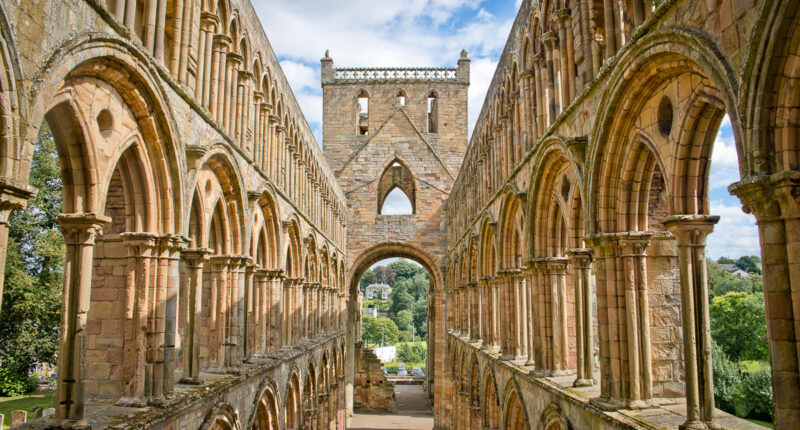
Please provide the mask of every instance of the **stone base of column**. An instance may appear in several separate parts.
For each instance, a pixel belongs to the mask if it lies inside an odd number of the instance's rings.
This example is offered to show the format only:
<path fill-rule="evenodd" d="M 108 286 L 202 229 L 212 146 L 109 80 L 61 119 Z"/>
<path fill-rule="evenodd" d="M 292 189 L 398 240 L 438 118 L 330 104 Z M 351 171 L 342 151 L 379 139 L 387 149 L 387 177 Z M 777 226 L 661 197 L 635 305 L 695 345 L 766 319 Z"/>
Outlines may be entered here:
<path fill-rule="evenodd" d="M 576 379 L 573 385 L 573 387 L 585 387 L 592 386 L 596 384 L 596 381 L 592 379 Z"/>
<path fill-rule="evenodd" d="M 119 398 L 115 405 L 115 406 L 130 407 L 138 408 L 147 406 L 147 402 L 144 399 L 124 396 Z"/>
<path fill-rule="evenodd" d="M 201 385 L 204 383 L 202 379 L 198 377 L 184 377 L 179 380 L 178 381 L 179 384 L 190 385 Z"/>
<path fill-rule="evenodd" d="M 43 428 L 47 429 L 80 430 L 88 430 L 92 428 L 88 422 L 84 420 L 54 420 L 46 423 L 46 424 Z"/>
<path fill-rule="evenodd" d="M 621 409 L 625 409 L 629 406 L 624 402 L 617 399 L 612 399 L 599 397 L 591 399 L 589 403 L 594 406 L 604 411 L 615 411 Z"/>
<path fill-rule="evenodd" d="M 679 430 L 704 430 L 711 427 L 707 427 L 706 424 L 699 420 L 689 421 L 688 420 L 679 426 Z"/>

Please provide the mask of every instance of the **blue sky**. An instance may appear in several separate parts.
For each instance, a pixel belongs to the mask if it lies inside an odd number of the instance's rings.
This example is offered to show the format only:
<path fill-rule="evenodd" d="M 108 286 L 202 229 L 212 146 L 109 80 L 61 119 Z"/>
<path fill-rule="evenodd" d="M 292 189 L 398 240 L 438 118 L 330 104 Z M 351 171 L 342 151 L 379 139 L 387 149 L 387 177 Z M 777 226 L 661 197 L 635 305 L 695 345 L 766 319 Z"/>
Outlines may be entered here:
<path fill-rule="evenodd" d="M 455 66 L 461 49 L 466 49 L 471 59 L 471 83 L 469 91 L 469 126 L 470 134 L 482 106 L 485 94 L 520 4 L 521 0 L 359 0 L 337 1 L 311 0 L 258 0 L 253 3 L 277 56 L 317 140 L 321 143 L 322 96 L 319 72 L 319 60 L 328 49 L 336 67 Z M 743 213 L 738 199 L 727 194 L 727 186 L 739 179 L 731 127 L 726 117 L 715 144 L 712 159 L 710 198 L 712 213 L 722 217 L 708 243 L 708 253 L 713 259 L 723 256 L 760 255 L 754 217 Z M 386 199 L 386 210 L 395 213 L 404 212 L 405 198 L 394 195 Z"/>

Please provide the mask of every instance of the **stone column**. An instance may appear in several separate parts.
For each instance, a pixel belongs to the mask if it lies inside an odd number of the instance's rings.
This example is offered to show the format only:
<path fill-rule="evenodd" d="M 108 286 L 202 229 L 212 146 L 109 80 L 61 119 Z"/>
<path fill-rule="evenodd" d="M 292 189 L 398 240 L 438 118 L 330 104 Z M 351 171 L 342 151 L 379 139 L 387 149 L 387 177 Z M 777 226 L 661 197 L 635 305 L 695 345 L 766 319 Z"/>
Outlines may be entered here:
<path fill-rule="evenodd" d="M 157 264 L 151 265 L 153 257 L 157 255 L 156 246 L 157 236 L 149 233 L 122 233 L 122 239 L 128 258 L 126 272 L 124 331 L 122 363 L 122 373 L 123 385 L 117 405 L 139 407 L 146 406 L 147 400 L 152 391 L 153 363 L 151 337 L 156 330 L 150 326 L 154 326 L 155 309 L 157 285 L 152 279 L 151 270 L 158 270 Z M 147 358 L 149 350 L 151 357 Z"/>
<path fill-rule="evenodd" d="M 561 9 L 555 12 L 555 18 L 559 25 L 559 35 L 561 62 L 561 68 L 563 77 L 562 81 L 566 84 L 563 89 L 564 97 L 561 99 L 566 101 L 563 105 L 564 109 L 568 106 L 574 98 L 576 89 L 575 87 L 576 81 L 574 52 L 574 42 L 573 38 L 571 14 L 569 9 Z"/>
<path fill-rule="evenodd" d="M 480 338 L 482 341 L 482 348 L 485 350 L 491 350 L 492 341 L 491 336 L 493 332 L 492 325 L 492 308 L 491 310 L 492 303 L 490 299 L 491 284 L 491 278 L 487 277 L 483 277 L 479 285 L 479 296 L 477 309 Z"/>
<path fill-rule="evenodd" d="M 567 308 L 566 273 L 568 265 L 568 259 L 561 257 L 550 257 L 542 261 L 549 279 L 550 313 L 551 318 L 552 336 L 551 344 L 553 349 L 552 366 L 553 374 L 558 375 L 566 374 L 568 367 L 568 343 L 569 339 L 567 315 Z"/>
<path fill-rule="evenodd" d="M 180 382 L 184 384 L 200 384 L 200 357 L 199 353 L 200 325 L 202 306 L 202 289 L 203 267 L 211 251 L 207 249 L 194 248 L 184 250 L 181 255 L 186 264 L 187 291 L 186 300 L 183 306 L 185 310 L 184 314 L 183 357 L 183 377 Z"/>
<path fill-rule="evenodd" d="M 557 99 L 559 93 L 556 88 L 557 82 L 557 75 L 554 60 L 553 50 L 555 49 L 556 38 L 553 32 L 549 31 L 541 35 L 541 41 L 544 47 L 544 65 L 542 69 L 544 73 L 543 80 L 543 87 L 545 91 L 543 95 L 546 108 L 547 116 L 546 127 L 553 123 L 559 112 L 560 99 Z"/>
<path fill-rule="evenodd" d="M 634 408 L 646 407 L 652 395 L 652 370 L 650 346 L 649 309 L 645 262 L 646 250 L 649 245 L 649 237 L 628 237 L 620 238 L 619 244 L 624 266 L 623 278 L 624 283 L 627 329 L 627 344 L 629 364 L 630 386 L 629 407 Z"/>
<path fill-rule="evenodd" d="M 58 383 L 56 393 L 56 418 L 70 423 L 71 428 L 91 428 L 83 419 L 84 411 L 84 357 L 86 325 L 90 303 L 92 266 L 95 240 L 98 235 L 102 233 L 102 226 L 110 223 L 111 219 L 93 214 L 59 214 L 58 219 L 66 244 L 59 350 L 57 367 Z"/>
<path fill-rule="evenodd" d="M 257 341 L 258 335 L 257 331 L 259 327 L 259 318 L 258 314 L 260 301 L 260 289 L 255 277 L 257 266 L 249 261 L 244 266 L 244 298 L 243 327 L 243 346 L 244 362 L 249 361 L 251 356 L 257 353 L 258 345 Z"/>
<path fill-rule="evenodd" d="M 605 36 L 604 38 L 606 47 L 605 52 L 605 58 L 607 59 L 615 55 L 617 50 L 617 41 L 615 13 L 614 0 L 603 0 Z"/>
<path fill-rule="evenodd" d="M 774 394 L 775 398 L 775 428 L 793 428 L 800 419 L 800 330 L 796 308 L 800 308 L 800 252 L 800 238 L 797 233 L 800 229 L 800 209 L 798 198 L 798 171 L 784 171 L 770 176 L 750 176 L 730 186 L 730 191 L 741 199 L 745 212 L 754 214 L 757 219 L 762 257 L 764 292 Z"/>
<path fill-rule="evenodd" d="M 573 386 L 578 387 L 590 386 L 595 384 L 593 372 L 593 351 L 594 347 L 593 336 L 593 309 L 591 277 L 592 250 L 584 248 L 574 248 L 567 251 L 570 263 L 573 269 L 575 298 L 575 304 L 576 362 L 577 376 Z"/>
<path fill-rule="evenodd" d="M 526 322 L 527 328 L 527 349 L 526 351 L 527 359 L 524 366 L 536 366 L 535 357 L 537 353 L 535 345 L 537 341 L 536 331 L 538 328 L 536 324 L 538 320 L 537 308 L 535 305 L 536 294 L 538 287 L 537 283 L 538 279 L 535 260 L 528 260 L 523 270 L 524 275 L 526 278 L 525 292 L 527 304 L 526 310 L 527 314 Z"/>
<path fill-rule="evenodd" d="M 212 55 L 211 88 L 209 103 L 211 114 L 218 123 L 222 124 L 224 101 L 226 91 L 225 87 L 225 83 L 227 59 L 227 54 L 230 44 L 230 38 L 222 34 L 218 34 L 213 36 L 213 46 L 214 50 Z"/>
<path fill-rule="evenodd" d="M 282 270 L 270 270 L 267 275 L 269 310 L 269 315 L 267 321 L 267 353 L 273 353 L 278 347 L 282 347 L 285 343 L 284 330 L 284 302 L 285 294 L 284 289 L 285 281 L 285 277 Z"/>
<path fill-rule="evenodd" d="M 591 402 L 606 411 L 621 408 L 641 408 L 647 406 L 652 396 L 652 378 L 649 325 L 649 311 L 646 270 L 646 250 L 653 232 L 627 232 L 598 234 L 587 238 L 587 242 L 593 249 L 598 264 L 597 278 L 598 319 L 600 332 L 601 396 Z"/>
<path fill-rule="evenodd" d="M 514 314 L 512 324 L 512 328 L 514 336 L 514 359 L 523 361 L 527 360 L 527 326 L 529 317 L 527 313 L 527 295 L 525 277 L 520 269 L 513 269 L 511 272 L 511 278 L 513 293 L 513 300 L 512 307 Z"/>
<path fill-rule="evenodd" d="M 515 312 L 514 287 L 511 273 L 507 270 L 499 271 L 500 295 L 498 314 L 501 320 L 500 329 L 502 332 L 500 335 L 500 351 L 502 360 L 513 360 L 515 357 L 515 341 L 516 337 L 514 325 L 517 317 Z"/>
<path fill-rule="evenodd" d="M 491 299 L 491 348 L 493 352 L 500 352 L 500 329 L 501 325 L 500 318 L 500 286 L 503 280 L 494 276 L 489 285 L 491 289 L 490 291 Z"/>
<path fill-rule="evenodd" d="M 716 428 L 715 418 L 711 337 L 708 291 L 707 264 L 705 253 L 706 239 L 719 219 L 719 216 L 699 215 L 673 215 L 662 220 L 662 225 L 676 237 L 680 269 L 681 303 L 686 380 L 687 418 L 681 429 L 695 429 Z"/>
<path fill-rule="evenodd" d="M 242 65 L 243 59 L 241 55 L 234 52 L 229 52 L 227 57 L 228 61 L 227 92 L 226 91 L 224 118 L 225 131 L 229 137 L 235 141 L 237 139 L 236 132 L 236 125 L 239 120 L 237 113 L 237 108 L 240 99 L 239 88 L 239 70 Z"/>
<path fill-rule="evenodd" d="M 469 342 L 477 342 L 481 340 L 482 331 L 481 328 L 482 317 L 481 308 L 481 284 L 475 282 L 469 283 L 469 293 L 471 297 L 470 309 L 469 332 Z"/>

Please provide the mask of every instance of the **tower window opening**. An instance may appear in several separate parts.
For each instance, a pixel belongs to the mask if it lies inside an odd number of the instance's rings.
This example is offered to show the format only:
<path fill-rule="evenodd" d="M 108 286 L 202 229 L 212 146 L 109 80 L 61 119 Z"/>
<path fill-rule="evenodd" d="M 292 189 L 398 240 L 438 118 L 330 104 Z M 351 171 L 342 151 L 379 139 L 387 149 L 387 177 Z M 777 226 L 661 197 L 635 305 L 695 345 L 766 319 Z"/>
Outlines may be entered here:
<path fill-rule="evenodd" d="M 396 97 L 396 102 L 398 106 L 405 106 L 406 104 L 406 98 L 407 98 L 406 94 L 403 90 L 399 90 Z"/>
<path fill-rule="evenodd" d="M 438 98 L 435 92 L 432 91 L 428 96 L 427 101 L 427 111 L 428 129 L 428 133 L 438 133 Z"/>
<path fill-rule="evenodd" d="M 359 135 L 368 135 L 369 123 L 369 96 L 367 92 L 362 90 L 357 96 L 358 108 L 357 126 Z"/>

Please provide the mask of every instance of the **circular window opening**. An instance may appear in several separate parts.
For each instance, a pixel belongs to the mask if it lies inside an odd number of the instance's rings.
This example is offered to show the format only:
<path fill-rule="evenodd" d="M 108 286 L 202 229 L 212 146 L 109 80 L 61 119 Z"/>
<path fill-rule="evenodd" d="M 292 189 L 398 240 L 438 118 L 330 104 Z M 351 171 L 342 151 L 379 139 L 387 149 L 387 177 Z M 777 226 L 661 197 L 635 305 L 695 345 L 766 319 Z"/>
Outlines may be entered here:
<path fill-rule="evenodd" d="M 97 116 L 96 118 L 99 130 L 104 137 L 108 137 L 114 125 L 113 117 L 108 109 L 103 109 Z"/>
<path fill-rule="evenodd" d="M 673 122 L 673 106 L 670 99 L 664 95 L 661 100 L 658 109 L 657 118 L 658 128 L 663 137 L 667 138 L 670 134 Z"/>

